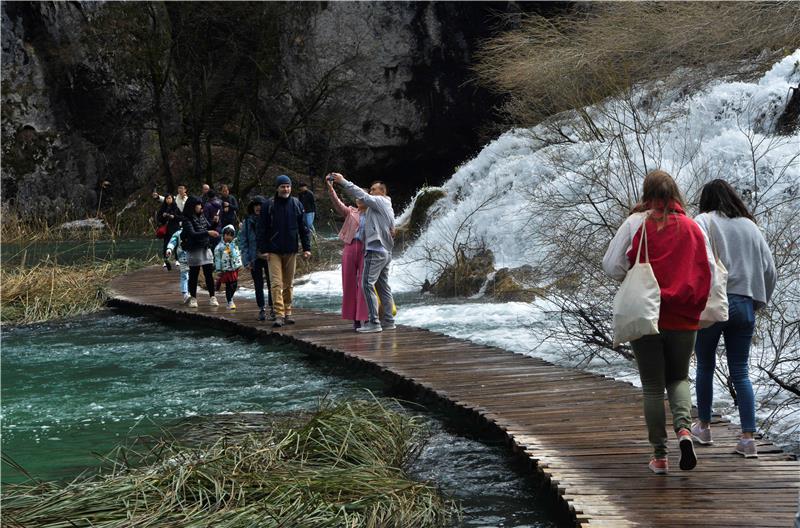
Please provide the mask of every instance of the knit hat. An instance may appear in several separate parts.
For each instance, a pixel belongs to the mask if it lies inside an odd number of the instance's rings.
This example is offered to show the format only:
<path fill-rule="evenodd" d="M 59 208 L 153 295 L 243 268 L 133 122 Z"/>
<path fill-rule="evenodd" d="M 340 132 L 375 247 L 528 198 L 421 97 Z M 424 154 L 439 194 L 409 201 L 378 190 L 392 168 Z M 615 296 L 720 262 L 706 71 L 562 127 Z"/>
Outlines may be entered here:
<path fill-rule="evenodd" d="M 286 175 L 281 174 L 283 175 L 279 175 L 276 179 L 276 186 L 281 186 L 279 185 L 287 184 L 291 185 L 291 179 Z"/>

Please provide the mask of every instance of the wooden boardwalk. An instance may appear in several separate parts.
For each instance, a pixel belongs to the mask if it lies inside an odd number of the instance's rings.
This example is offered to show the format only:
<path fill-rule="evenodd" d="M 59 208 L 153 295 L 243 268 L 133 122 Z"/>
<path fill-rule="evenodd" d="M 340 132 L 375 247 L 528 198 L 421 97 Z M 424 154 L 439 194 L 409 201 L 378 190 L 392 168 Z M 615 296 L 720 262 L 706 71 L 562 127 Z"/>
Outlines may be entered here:
<path fill-rule="evenodd" d="M 256 321 L 257 309 L 253 300 L 239 300 L 237 312 L 211 307 L 201 300 L 199 309 L 189 309 L 180 302 L 177 274 L 149 268 L 116 279 L 112 284 L 111 306 L 170 319 L 189 319 L 212 326 L 224 325 L 246 335 L 276 334 L 332 356 L 367 362 L 389 375 L 403 379 L 461 407 L 473 411 L 503 431 L 515 448 L 530 459 L 534 468 L 548 480 L 578 526 L 616 526 L 791 527 L 797 510 L 800 487 L 800 463 L 766 440 L 758 441 L 759 458 L 746 460 L 732 452 L 739 430 L 721 419 L 713 423 L 714 447 L 697 446 L 698 467 L 687 473 L 678 469 L 676 440 L 671 440 L 670 475 L 657 477 L 646 468 L 651 449 L 646 440 L 640 390 L 628 384 L 496 348 L 475 344 L 413 327 L 398 326 L 397 330 L 365 335 L 356 334 L 337 314 L 296 311 L 297 324 L 274 332 L 270 325 Z"/>

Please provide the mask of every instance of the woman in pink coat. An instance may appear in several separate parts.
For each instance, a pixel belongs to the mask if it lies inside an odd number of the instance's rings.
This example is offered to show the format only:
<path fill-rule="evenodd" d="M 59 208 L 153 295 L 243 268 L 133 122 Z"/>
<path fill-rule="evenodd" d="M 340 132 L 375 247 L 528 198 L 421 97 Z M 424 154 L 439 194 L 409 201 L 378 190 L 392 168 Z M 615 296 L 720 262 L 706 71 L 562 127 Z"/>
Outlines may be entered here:
<path fill-rule="evenodd" d="M 326 179 L 329 192 L 334 209 L 343 217 L 344 223 L 338 235 L 345 245 L 342 256 L 342 284 L 343 288 L 342 311 L 342 319 L 353 320 L 355 330 L 361 326 L 361 321 L 366 321 L 369 317 L 366 299 L 361 287 L 364 258 L 364 213 L 366 209 L 364 204 L 357 200 L 358 208 L 346 206 L 338 197 L 331 181 Z"/>

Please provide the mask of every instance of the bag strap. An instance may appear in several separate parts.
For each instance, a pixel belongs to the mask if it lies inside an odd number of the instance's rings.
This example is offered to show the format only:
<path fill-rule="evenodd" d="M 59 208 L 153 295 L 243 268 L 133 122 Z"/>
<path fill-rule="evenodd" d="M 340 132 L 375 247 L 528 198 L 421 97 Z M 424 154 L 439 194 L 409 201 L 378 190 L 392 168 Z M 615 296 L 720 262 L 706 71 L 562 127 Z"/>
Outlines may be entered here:
<path fill-rule="evenodd" d="M 636 264 L 640 264 L 640 257 L 643 244 L 645 248 L 645 263 L 649 263 L 649 250 L 647 242 L 646 223 L 648 217 L 647 213 L 642 220 L 642 224 L 639 229 L 641 230 L 640 244 L 637 250 Z"/>
<path fill-rule="evenodd" d="M 719 256 L 718 251 L 713 234 L 714 229 L 714 225 L 713 221 L 709 217 L 709 230 L 708 234 L 711 244 L 712 250 L 712 254 L 716 263 L 719 261 Z"/>

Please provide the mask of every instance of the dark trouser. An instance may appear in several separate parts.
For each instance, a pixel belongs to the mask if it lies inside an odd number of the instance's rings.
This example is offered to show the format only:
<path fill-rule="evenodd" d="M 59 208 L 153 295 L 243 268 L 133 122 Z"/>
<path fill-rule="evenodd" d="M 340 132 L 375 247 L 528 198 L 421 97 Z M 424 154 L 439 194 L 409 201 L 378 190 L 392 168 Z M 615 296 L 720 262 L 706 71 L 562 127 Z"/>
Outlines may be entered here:
<path fill-rule="evenodd" d="M 195 298 L 197 293 L 198 280 L 201 267 L 199 266 L 194 266 L 189 268 L 189 295 Z M 214 296 L 214 285 L 213 270 L 214 268 L 213 264 L 204 264 L 202 268 L 207 288 L 210 296 Z"/>
<path fill-rule="evenodd" d="M 664 405 L 664 392 L 666 388 L 673 419 L 673 428 L 676 432 L 681 428 L 691 428 L 691 397 L 688 376 L 689 366 L 696 335 L 695 331 L 661 330 L 659 334 L 645 336 L 630 342 L 638 365 L 644 399 L 644 411 L 649 440 L 654 449 L 656 457 L 665 457 L 667 453 L 666 415 Z"/>
<path fill-rule="evenodd" d="M 238 281 L 233 281 L 231 282 L 225 282 L 225 288 L 226 300 L 229 304 L 232 300 L 235 292 L 238 286 Z"/>
<path fill-rule="evenodd" d="M 268 303 L 271 308 L 273 304 L 271 292 L 271 286 L 267 261 L 263 259 L 257 258 L 254 263 L 251 272 L 253 280 L 257 304 L 260 309 L 265 309 L 264 296 L 264 290 L 265 276 L 267 285 Z"/>

